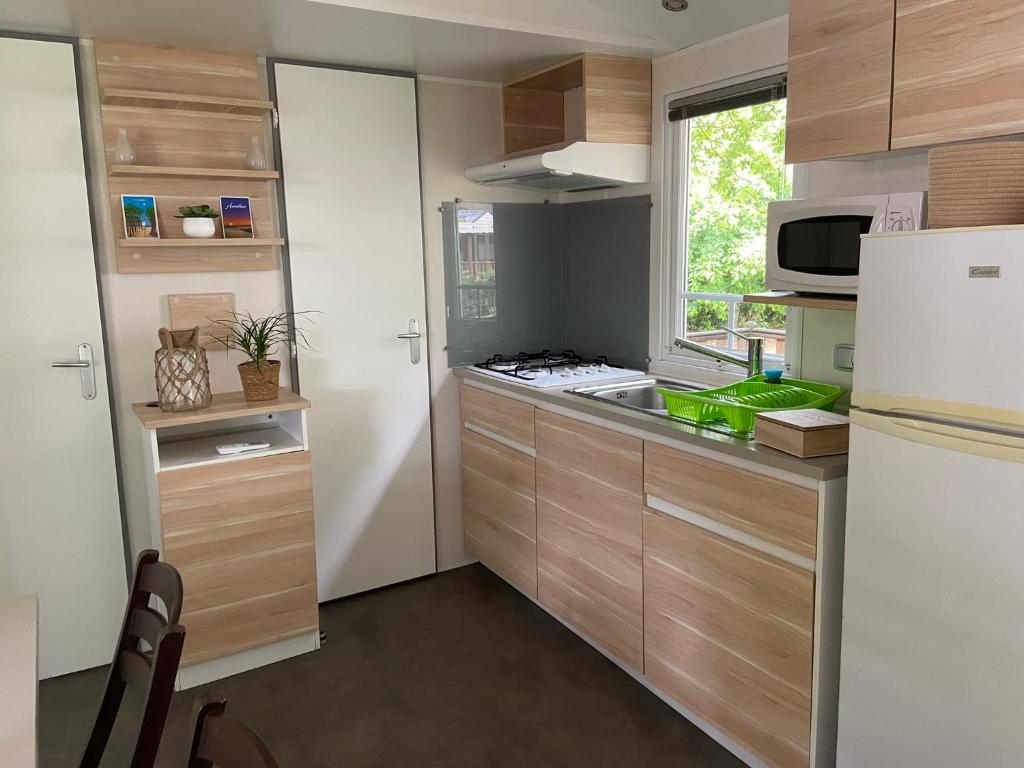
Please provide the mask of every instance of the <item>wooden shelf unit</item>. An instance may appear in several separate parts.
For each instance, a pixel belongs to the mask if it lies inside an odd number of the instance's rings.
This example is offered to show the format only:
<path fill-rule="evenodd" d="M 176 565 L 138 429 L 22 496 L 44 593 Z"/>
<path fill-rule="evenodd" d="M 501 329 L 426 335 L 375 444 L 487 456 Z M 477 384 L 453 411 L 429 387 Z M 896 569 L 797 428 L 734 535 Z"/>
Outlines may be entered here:
<path fill-rule="evenodd" d="M 161 109 L 197 111 L 225 114 L 250 115 L 260 115 L 270 112 L 273 108 L 273 103 L 266 100 L 239 98 L 150 90 L 118 88 L 104 88 L 102 92 L 102 101 L 104 105 Z"/>
<path fill-rule="evenodd" d="M 116 239 L 113 244 L 119 274 L 257 271 L 277 270 L 280 260 L 278 250 L 285 241 L 277 236 L 277 169 L 254 171 L 246 169 L 246 157 L 253 138 L 261 143 L 269 160 L 273 158 L 269 118 L 274 105 L 263 97 L 260 64 L 255 55 L 98 41 L 95 50 L 108 178 L 109 210 Z M 221 220 L 217 219 L 217 234 L 211 239 L 185 239 L 179 207 L 206 204 L 217 210 L 221 196 L 250 198 L 255 238 L 223 240 Z M 121 195 L 154 195 L 160 239 L 129 239 L 124 236 Z M 126 129 L 139 164 L 126 165 L 115 162 L 114 149 L 120 129 Z"/>
<path fill-rule="evenodd" d="M 833 295 L 809 295 L 783 291 L 770 291 L 762 293 L 743 295 L 743 302 L 747 303 L 773 305 L 788 306 L 804 308 L 823 309 L 846 311 L 857 311 L 857 300 L 855 296 L 848 297 Z"/>
<path fill-rule="evenodd" d="M 118 240 L 118 245 L 125 248 L 133 248 L 172 247 L 176 248 L 189 247 L 215 248 L 224 247 L 257 247 L 280 246 L 286 242 L 281 238 L 234 238 L 230 239 L 204 238 L 135 238 Z"/>
<path fill-rule="evenodd" d="M 219 179 L 268 181 L 277 180 L 280 176 L 278 171 L 271 170 L 225 169 L 194 167 L 174 167 L 160 166 L 126 165 L 115 164 L 109 167 L 109 177 L 143 177 L 209 179 Z"/>

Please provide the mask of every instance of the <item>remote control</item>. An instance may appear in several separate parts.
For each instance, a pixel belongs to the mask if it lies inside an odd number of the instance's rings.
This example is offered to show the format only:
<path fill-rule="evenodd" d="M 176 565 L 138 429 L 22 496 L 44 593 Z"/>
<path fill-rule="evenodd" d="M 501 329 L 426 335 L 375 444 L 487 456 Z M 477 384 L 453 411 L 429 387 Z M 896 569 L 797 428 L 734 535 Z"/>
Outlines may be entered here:
<path fill-rule="evenodd" d="M 241 442 L 237 443 L 229 443 L 216 446 L 217 453 L 221 455 L 234 455 L 245 452 L 267 449 L 271 445 L 267 442 Z"/>

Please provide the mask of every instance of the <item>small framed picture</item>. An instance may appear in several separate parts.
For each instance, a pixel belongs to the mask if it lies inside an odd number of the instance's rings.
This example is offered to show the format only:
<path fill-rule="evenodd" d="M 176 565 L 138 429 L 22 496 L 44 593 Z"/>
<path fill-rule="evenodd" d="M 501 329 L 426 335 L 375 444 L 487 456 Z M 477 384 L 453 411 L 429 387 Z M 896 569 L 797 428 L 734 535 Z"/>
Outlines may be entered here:
<path fill-rule="evenodd" d="M 127 239 L 148 238 L 160 238 L 155 195 L 121 195 L 121 203 L 125 235 Z"/>
<path fill-rule="evenodd" d="M 223 237 L 227 239 L 240 238 L 254 239 L 254 231 L 249 197 L 229 197 L 221 196 L 220 200 L 223 231 Z"/>

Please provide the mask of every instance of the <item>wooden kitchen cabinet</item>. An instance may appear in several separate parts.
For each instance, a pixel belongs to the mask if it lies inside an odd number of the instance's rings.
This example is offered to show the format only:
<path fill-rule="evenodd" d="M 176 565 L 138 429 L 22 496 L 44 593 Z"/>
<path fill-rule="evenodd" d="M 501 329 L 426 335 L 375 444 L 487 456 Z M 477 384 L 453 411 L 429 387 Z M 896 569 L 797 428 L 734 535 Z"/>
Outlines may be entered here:
<path fill-rule="evenodd" d="M 889 149 L 893 66 L 894 10 L 893 0 L 864 0 L 854 3 L 843 0 L 790 0 L 790 14 L 786 161 L 794 163 L 885 151 Z"/>
<path fill-rule="evenodd" d="M 810 754 L 814 574 L 756 550 L 660 512 L 648 509 L 644 514 L 644 585 L 645 673 L 652 684 L 773 766 L 808 766 Z"/>
<path fill-rule="evenodd" d="M 1018 0 L 896 0 L 896 36 L 893 93 L 892 148 L 897 149 L 957 141 L 1024 133 L 1024 5 Z"/>
<path fill-rule="evenodd" d="M 132 405 L 140 424 L 147 483 L 151 546 L 181 573 L 184 588 L 181 621 L 187 631 L 176 687 L 183 690 L 320 648 L 313 484 L 306 417 L 310 402 L 283 388 L 275 400 L 248 403 L 241 392 L 214 395 L 210 406 L 199 411 L 164 412 L 143 402 Z M 267 442 L 267 448 L 225 457 L 216 451 L 218 443 Z"/>
<path fill-rule="evenodd" d="M 299 452 L 162 472 L 158 476 L 165 559 L 180 571 L 185 589 L 181 622 L 187 629 L 182 665 L 189 665 L 318 630 L 318 619 L 312 482 L 309 452 Z"/>
<path fill-rule="evenodd" d="M 643 671 L 642 495 L 643 491 L 643 444 L 640 439 L 539 410 L 536 415 L 537 435 L 537 533 L 538 599 L 543 606 L 594 641 L 630 668 Z"/>
<path fill-rule="evenodd" d="M 464 428 L 462 434 L 464 539 L 466 547 L 486 565 L 514 586 L 535 599 L 537 595 L 537 521 L 535 491 L 535 461 L 533 457 Z"/>
<path fill-rule="evenodd" d="M 460 391 L 461 411 L 463 423 L 478 433 L 515 443 L 521 449 L 533 449 L 535 445 L 534 432 L 534 406 L 462 383 Z"/>
<path fill-rule="evenodd" d="M 645 491 L 648 495 L 675 505 L 795 554 L 813 563 L 816 553 L 818 506 L 818 495 L 816 491 L 764 475 L 746 471 L 723 463 L 647 441 L 645 456 Z"/>

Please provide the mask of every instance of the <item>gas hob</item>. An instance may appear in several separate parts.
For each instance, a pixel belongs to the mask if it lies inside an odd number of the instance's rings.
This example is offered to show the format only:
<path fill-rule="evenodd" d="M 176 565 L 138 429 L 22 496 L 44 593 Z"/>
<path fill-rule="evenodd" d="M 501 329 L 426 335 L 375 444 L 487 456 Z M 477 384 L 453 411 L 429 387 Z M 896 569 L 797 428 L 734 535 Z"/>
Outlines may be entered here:
<path fill-rule="evenodd" d="M 516 355 L 496 355 L 481 363 L 471 366 L 474 371 L 498 378 L 511 379 L 528 386 L 538 388 L 549 388 L 560 387 L 568 389 L 586 385 L 591 383 L 644 375 L 645 372 L 616 366 L 609 363 L 606 357 L 583 358 L 570 349 L 556 352 L 546 350 L 536 353 L 520 353 Z"/>

